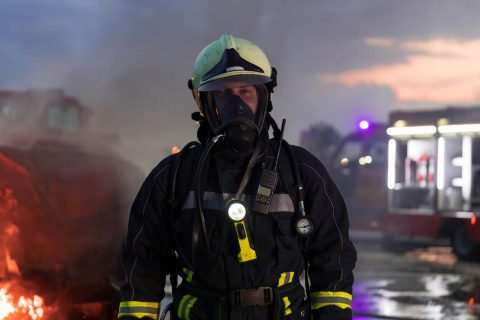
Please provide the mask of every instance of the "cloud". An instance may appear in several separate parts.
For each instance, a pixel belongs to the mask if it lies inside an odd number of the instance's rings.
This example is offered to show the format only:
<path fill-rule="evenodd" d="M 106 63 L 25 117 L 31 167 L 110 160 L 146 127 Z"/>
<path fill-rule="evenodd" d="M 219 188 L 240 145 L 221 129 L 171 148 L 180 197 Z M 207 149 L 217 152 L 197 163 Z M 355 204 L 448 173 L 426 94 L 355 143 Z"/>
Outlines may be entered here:
<path fill-rule="evenodd" d="M 386 38 L 370 38 L 365 41 L 369 46 L 378 46 L 403 51 L 407 54 L 402 62 L 395 64 L 381 65 L 334 74 L 320 75 L 321 80 L 330 83 L 339 83 L 349 86 L 364 84 L 376 86 L 385 86 L 391 88 L 395 93 L 397 100 L 404 102 L 416 102 L 420 101 L 447 104 L 474 104 L 480 102 L 480 46 L 480 39 L 465 40 L 455 39 L 444 39 L 440 38 L 421 41 L 399 42 Z"/>
<path fill-rule="evenodd" d="M 366 43 L 371 46 L 386 47 L 392 47 L 394 44 L 394 40 L 389 38 L 383 38 L 379 37 L 377 38 L 368 38 L 366 39 Z"/>

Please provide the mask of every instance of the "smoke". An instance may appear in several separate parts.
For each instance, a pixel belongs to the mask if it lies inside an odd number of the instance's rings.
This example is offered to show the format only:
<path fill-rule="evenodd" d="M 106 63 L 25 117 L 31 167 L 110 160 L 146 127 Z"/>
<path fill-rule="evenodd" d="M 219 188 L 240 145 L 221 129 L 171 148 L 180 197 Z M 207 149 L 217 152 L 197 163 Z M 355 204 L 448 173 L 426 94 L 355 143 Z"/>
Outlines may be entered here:
<path fill-rule="evenodd" d="M 401 3 L 367 0 L 353 3 L 349 1 L 304 1 L 300 4 L 289 1 L 247 1 L 138 0 L 68 1 L 40 0 L 1 0 L 0 5 L 1 36 L 0 47 L 0 88 L 20 89 L 41 88 L 61 88 L 97 111 L 92 124 L 99 130 L 119 133 L 121 144 L 118 149 L 147 170 L 167 154 L 173 145 L 181 146 L 195 137 L 196 126 L 190 119 L 190 115 L 196 108 L 186 86 L 194 59 L 202 48 L 225 32 L 249 39 L 261 46 L 279 72 L 279 85 L 274 95 L 274 118 L 288 118 L 286 137 L 295 144 L 300 131 L 317 122 L 330 121 L 344 132 L 348 124 L 338 116 L 338 109 L 346 113 L 368 105 L 364 113 L 385 117 L 390 107 L 396 104 L 394 95 L 385 88 L 353 88 L 327 86 L 317 81 L 320 75 L 399 61 L 404 57 L 404 53 L 370 47 L 365 44 L 366 38 L 389 38 L 405 40 L 425 39 L 438 34 L 473 37 L 480 24 L 476 16 L 478 2 L 463 0 L 459 3 L 408 0 Z M 462 22 L 455 22 L 451 15 L 462 16 Z"/>

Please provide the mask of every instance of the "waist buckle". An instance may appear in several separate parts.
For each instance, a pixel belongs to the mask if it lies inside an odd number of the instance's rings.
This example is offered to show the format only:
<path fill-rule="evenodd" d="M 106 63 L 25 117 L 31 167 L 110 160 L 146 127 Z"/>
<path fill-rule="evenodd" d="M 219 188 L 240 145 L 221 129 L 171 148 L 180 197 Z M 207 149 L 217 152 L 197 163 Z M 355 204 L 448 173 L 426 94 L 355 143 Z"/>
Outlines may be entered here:
<path fill-rule="evenodd" d="M 230 303 L 232 307 L 239 307 L 262 306 L 270 305 L 273 301 L 273 289 L 270 287 L 259 287 L 252 289 L 241 289 L 235 290 L 230 293 Z"/>

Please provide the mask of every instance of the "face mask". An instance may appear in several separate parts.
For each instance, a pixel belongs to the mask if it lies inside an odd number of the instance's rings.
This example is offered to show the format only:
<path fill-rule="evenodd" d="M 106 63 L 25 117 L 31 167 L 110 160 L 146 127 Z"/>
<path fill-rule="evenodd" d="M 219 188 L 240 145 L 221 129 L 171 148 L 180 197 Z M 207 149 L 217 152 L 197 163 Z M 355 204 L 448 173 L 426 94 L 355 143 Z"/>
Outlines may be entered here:
<path fill-rule="evenodd" d="M 224 107 L 225 112 L 221 113 L 220 114 L 225 123 L 224 128 L 225 140 L 230 147 L 235 151 L 241 153 L 246 151 L 252 148 L 259 133 L 255 123 L 255 116 L 246 103 L 238 96 L 232 96 Z"/>
<path fill-rule="evenodd" d="M 234 93 L 230 89 L 213 91 L 207 93 L 206 98 L 207 106 L 206 110 L 208 120 L 215 134 L 225 134 L 225 142 L 234 151 L 241 153 L 251 149 L 255 144 L 258 136 L 261 130 L 266 112 L 267 96 L 267 92 L 265 86 L 248 86 Z M 256 111 L 255 114 L 252 109 Z"/>

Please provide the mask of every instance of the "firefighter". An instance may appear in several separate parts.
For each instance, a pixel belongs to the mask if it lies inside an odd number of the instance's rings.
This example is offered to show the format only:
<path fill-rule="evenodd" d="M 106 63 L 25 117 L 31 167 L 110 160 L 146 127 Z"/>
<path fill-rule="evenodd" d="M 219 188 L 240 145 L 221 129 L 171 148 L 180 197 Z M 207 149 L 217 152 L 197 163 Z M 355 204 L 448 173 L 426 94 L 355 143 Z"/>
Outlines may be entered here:
<path fill-rule="evenodd" d="M 171 276 L 173 301 L 169 308 L 172 319 L 244 320 L 249 319 L 297 319 L 334 320 L 351 319 L 353 271 L 356 260 L 356 251 L 349 238 L 347 209 L 341 195 L 322 164 L 303 148 L 288 145 L 282 138 L 284 127 L 280 130 L 271 116 L 271 95 L 276 84 L 276 72 L 261 49 L 247 40 L 225 34 L 202 50 L 195 61 L 189 86 L 200 111 L 192 116 L 201 124 L 197 133 L 200 143 L 190 143 L 180 152 L 161 161 L 146 178 L 132 206 L 123 260 L 126 282 L 121 288 L 120 319 L 159 319 L 167 275 Z M 273 128 L 274 138 L 269 139 L 269 128 Z M 176 286 L 177 275 L 182 279 Z"/>

